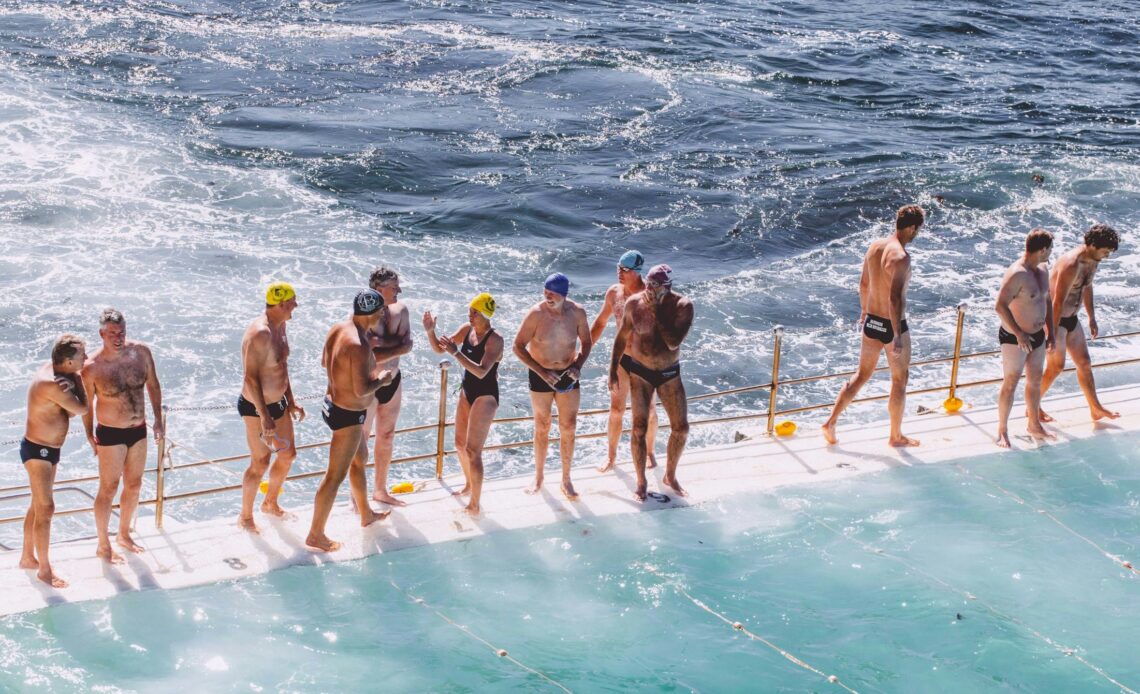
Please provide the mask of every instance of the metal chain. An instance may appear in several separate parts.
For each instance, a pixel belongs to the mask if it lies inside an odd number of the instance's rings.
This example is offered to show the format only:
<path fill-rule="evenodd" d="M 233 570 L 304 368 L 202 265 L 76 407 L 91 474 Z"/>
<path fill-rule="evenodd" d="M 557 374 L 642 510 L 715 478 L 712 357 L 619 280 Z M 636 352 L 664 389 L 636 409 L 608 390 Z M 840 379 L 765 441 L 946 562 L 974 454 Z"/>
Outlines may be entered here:
<path fill-rule="evenodd" d="M 168 408 L 168 412 L 194 412 L 225 411 L 234 408 L 233 402 L 228 404 L 193 406 L 173 406 Z M 323 398 L 325 394 L 324 392 L 295 397 L 293 401 L 298 402 L 311 401 Z"/>

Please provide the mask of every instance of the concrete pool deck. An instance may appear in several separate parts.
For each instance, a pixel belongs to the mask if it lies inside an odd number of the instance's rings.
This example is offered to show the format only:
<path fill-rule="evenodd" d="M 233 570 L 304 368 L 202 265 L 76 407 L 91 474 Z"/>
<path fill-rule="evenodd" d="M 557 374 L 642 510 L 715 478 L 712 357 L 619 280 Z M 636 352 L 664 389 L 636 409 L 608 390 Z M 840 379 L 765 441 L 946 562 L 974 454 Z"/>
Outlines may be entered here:
<path fill-rule="evenodd" d="M 174 589 L 263 574 L 280 568 L 348 561 L 416 546 L 466 539 L 493 532 L 598 517 L 684 507 L 739 493 L 768 490 L 781 486 L 831 480 L 889 469 L 999 453 L 993 442 L 996 409 L 981 408 L 950 415 L 935 413 L 907 417 L 903 431 L 922 442 L 921 447 L 897 450 L 886 445 L 886 422 L 866 425 L 840 423 L 838 445 L 828 447 L 815 426 L 805 427 L 793 437 L 769 439 L 763 435 L 731 445 L 686 451 L 677 476 L 690 495 L 683 499 L 660 483 L 662 466 L 650 471 L 650 491 L 662 495 L 639 504 L 632 496 L 634 477 L 629 460 L 619 461 L 617 473 L 600 474 L 591 467 L 576 468 L 574 482 L 581 499 L 568 502 L 558 490 L 558 475 L 547 473 L 547 487 L 538 495 L 523 494 L 531 476 L 494 480 L 485 483 L 480 520 L 466 517 L 450 491 L 463 484 L 458 476 L 427 482 L 422 490 L 403 497 L 410 505 L 363 529 L 347 501 L 347 480 L 327 526 L 328 536 L 344 543 L 337 552 L 316 554 L 303 547 L 312 511 L 309 505 L 291 508 L 294 517 L 288 521 L 258 516 L 261 535 L 247 534 L 236 527 L 237 494 L 233 516 L 189 523 L 168 522 L 165 531 L 155 531 L 146 519 L 139 522 L 136 540 L 148 549 L 143 555 L 127 555 L 126 564 L 112 566 L 96 558 L 93 539 L 52 545 L 54 571 L 71 583 L 65 590 L 52 588 L 35 579 L 35 572 L 18 569 L 19 550 L 0 553 L 0 615 L 14 614 L 56 604 L 109 598 L 119 593 L 150 589 Z M 1047 446 L 1066 441 L 1140 430 L 1140 386 L 1101 390 L 1102 403 L 1122 416 L 1110 422 L 1091 423 L 1082 395 L 1048 398 L 1046 410 L 1057 420 L 1046 427 L 1058 437 Z M 1015 405 L 1010 433 L 1024 433 L 1023 405 Z M 1019 436 L 1013 439 L 1014 450 L 1035 448 L 1035 444 Z"/>

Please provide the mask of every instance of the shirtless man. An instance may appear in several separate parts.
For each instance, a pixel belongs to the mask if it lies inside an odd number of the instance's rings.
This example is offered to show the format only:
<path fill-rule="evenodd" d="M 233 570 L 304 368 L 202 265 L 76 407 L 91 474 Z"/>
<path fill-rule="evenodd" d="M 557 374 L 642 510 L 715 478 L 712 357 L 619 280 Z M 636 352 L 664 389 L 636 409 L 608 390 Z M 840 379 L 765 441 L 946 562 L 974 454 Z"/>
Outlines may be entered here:
<path fill-rule="evenodd" d="M 364 429 L 365 437 L 375 421 L 375 442 L 374 451 L 375 473 L 375 486 L 372 499 L 395 506 L 406 506 L 405 502 L 394 497 L 389 493 L 387 480 L 392 457 L 394 435 L 402 401 L 402 381 L 400 367 L 400 356 L 411 351 L 413 345 L 410 328 L 409 308 L 397 299 L 401 291 L 398 274 L 393 270 L 381 265 L 373 271 L 369 279 L 369 286 L 383 297 L 386 309 L 377 337 L 373 339 L 373 352 L 380 369 L 394 372 L 394 380 L 376 391 L 375 401 L 369 405 Z"/>
<path fill-rule="evenodd" d="M 298 304 L 295 289 L 287 282 L 276 282 L 267 287 L 265 311 L 248 326 L 242 339 L 243 387 L 237 402 L 237 408 L 245 427 L 246 440 L 250 451 L 250 464 L 244 474 L 242 484 L 242 504 L 238 526 L 255 533 L 259 532 L 253 517 L 253 506 L 259 485 L 267 469 L 271 475 L 261 508 L 261 512 L 282 518 L 287 514 L 278 504 L 280 491 L 296 455 L 293 421 L 301 422 L 305 416 L 305 410 L 295 401 L 288 370 L 289 345 L 285 326 Z M 270 468 L 270 459 L 274 454 L 276 459 Z"/>
<path fill-rule="evenodd" d="M 74 335 L 66 334 L 58 338 L 52 348 L 51 362 L 41 367 L 34 376 L 28 390 L 25 434 L 20 447 L 20 455 L 29 477 L 31 503 L 24 522 L 24 539 L 19 565 L 20 569 L 37 570 L 37 579 L 55 588 L 67 587 L 67 582 L 54 574 L 49 559 L 51 521 L 55 510 L 53 490 L 60 450 L 68 432 L 70 416 L 87 414 L 88 402 L 81 373 L 86 358 L 84 341 Z"/>
<path fill-rule="evenodd" d="M 837 443 L 836 426 L 838 418 L 872 376 L 881 352 L 885 349 L 892 382 L 888 405 L 890 420 L 889 445 L 897 447 L 918 446 L 920 442 L 902 435 L 901 428 L 911 356 L 911 343 L 905 316 L 906 292 L 911 273 L 910 258 L 905 246 L 913 241 L 925 220 L 925 212 L 918 205 L 908 205 L 899 209 L 896 215 L 896 230 L 891 236 L 872 241 L 865 255 L 859 289 L 861 312 L 862 338 L 859 364 L 855 375 L 842 387 L 830 416 L 821 429 L 823 437 L 830 444 Z"/>
<path fill-rule="evenodd" d="M 597 344 L 611 315 L 614 319 L 615 327 L 620 328 L 624 314 L 625 304 L 629 297 L 644 290 L 645 286 L 641 276 L 644 260 L 642 254 L 635 250 L 629 250 L 621 256 L 617 265 L 618 281 L 607 290 L 601 311 L 596 317 L 591 327 L 591 341 Z M 611 393 L 609 414 L 607 426 L 608 458 L 605 464 L 597 468 L 599 472 L 608 472 L 614 468 L 618 444 L 621 436 L 624 413 L 627 405 L 629 390 L 629 378 L 626 370 L 618 369 L 619 382 L 618 389 Z M 658 421 L 656 407 L 651 403 L 647 443 L 648 461 L 647 468 L 657 467 L 654 452 Z"/>
<path fill-rule="evenodd" d="M 1076 364 L 1078 382 L 1089 406 L 1092 420 L 1119 418 L 1119 413 L 1106 409 L 1100 402 L 1097 395 L 1085 333 L 1078 320 L 1079 307 L 1083 304 L 1088 315 L 1089 337 L 1095 339 L 1098 335 L 1098 327 L 1095 316 L 1092 283 L 1100 262 L 1109 257 L 1119 247 L 1119 235 L 1111 226 L 1096 223 L 1085 233 L 1082 245 L 1061 256 L 1057 261 L 1051 279 L 1052 311 L 1057 320 L 1057 345 L 1064 346 L 1049 353 L 1041 388 L 1043 396 L 1064 368 L 1066 351 Z M 1053 421 L 1045 412 L 1041 412 L 1041 421 Z"/>
<path fill-rule="evenodd" d="M 672 291 L 672 270 L 667 264 L 654 266 L 647 275 L 644 290 L 626 300 L 624 315 L 614 340 L 609 371 L 609 387 L 612 394 L 620 388 L 619 370 L 624 369 L 627 373 L 632 403 L 632 423 L 631 446 L 636 478 L 635 499 L 644 502 L 648 496 L 646 474 L 647 434 L 654 393 L 659 398 L 669 419 L 671 429 L 667 447 L 667 464 L 662 481 L 682 497 L 687 494 L 677 481 L 676 470 L 687 440 L 689 429 L 685 391 L 680 375 L 680 347 L 691 327 L 694 314 L 691 300 Z"/>
<path fill-rule="evenodd" d="M 372 342 L 386 316 L 383 296 L 371 289 L 365 289 L 356 294 L 352 318 L 333 325 L 327 336 L 322 355 L 322 365 L 327 371 L 328 387 L 324 401 L 322 417 L 332 432 L 328 467 L 316 493 L 311 528 L 304 544 L 313 551 L 330 552 L 339 549 L 342 544 L 327 538 L 325 527 L 340 486 L 347 474 L 349 480 L 353 501 L 360 514 L 361 526 L 365 527 L 388 516 L 390 511 L 375 513 L 369 505 L 365 469 L 367 436 L 363 433 L 367 407 L 375 400 L 375 391 L 393 381 L 393 373 L 379 369 L 372 351 Z"/>
<path fill-rule="evenodd" d="M 1003 381 L 998 398 L 998 428 L 996 442 L 999 447 L 1010 448 L 1008 421 L 1016 388 L 1024 369 L 1026 376 L 1025 399 L 1027 408 L 1028 432 L 1035 439 L 1049 438 L 1040 421 L 1041 380 L 1047 351 L 1053 353 L 1055 327 L 1049 293 L 1049 273 L 1046 265 L 1052 248 L 1053 236 L 1045 229 L 1034 229 L 1026 237 L 1024 254 L 1007 269 L 1000 287 L 995 307 L 1001 323 L 998 334 L 1003 366 Z"/>
<path fill-rule="evenodd" d="M 98 458 L 100 482 L 94 505 L 95 522 L 98 539 L 97 556 L 112 563 L 122 563 L 123 558 L 112 549 L 108 529 L 113 501 L 121 479 L 123 483 L 117 544 L 135 554 L 145 550 L 131 539 L 130 532 L 138 501 L 147 453 L 145 397 L 149 397 L 154 417 L 152 429 L 156 442 L 164 437 L 161 409 L 161 388 L 150 349 L 144 344 L 127 339 L 125 317 L 117 310 L 109 307 L 101 313 L 99 334 L 103 345 L 90 356 L 82 372 L 90 408 L 83 418 L 88 440 Z"/>
<path fill-rule="evenodd" d="M 585 310 L 577 303 L 568 299 L 569 279 L 561 273 L 553 273 L 544 282 L 543 300 L 532 307 L 525 317 L 514 342 L 513 352 L 529 370 L 529 383 L 534 419 L 535 484 L 526 493 L 534 494 L 540 491 L 544 480 L 544 468 L 548 449 L 553 405 L 558 408 L 562 473 L 561 490 L 568 499 L 575 500 L 578 496 L 572 485 L 570 473 L 575 441 L 576 421 L 580 403 L 580 371 L 591 350 L 592 344 Z"/>

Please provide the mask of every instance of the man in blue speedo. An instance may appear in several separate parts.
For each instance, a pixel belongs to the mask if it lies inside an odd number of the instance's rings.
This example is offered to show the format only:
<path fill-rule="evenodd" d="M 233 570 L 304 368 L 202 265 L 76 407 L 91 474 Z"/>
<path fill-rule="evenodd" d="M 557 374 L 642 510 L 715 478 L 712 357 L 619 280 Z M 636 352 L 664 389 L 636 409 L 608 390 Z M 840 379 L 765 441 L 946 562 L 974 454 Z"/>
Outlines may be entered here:
<path fill-rule="evenodd" d="M 585 310 L 577 303 L 568 299 L 569 279 L 561 273 L 553 273 L 544 282 L 543 300 L 534 305 L 526 315 L 514 341 L 513 352 L 528 369 L 534 421 L 535 484 L 527 493 L 535 494 L 542 488 L 552 415 L 552 405 L 558 406 L 562 474 L 561 490 L 568 499 L 575 500 L 577 495 L 571 482 L 570 471 L 574 448 L 577 415 L 580 403 L 579 381 L 581 368 L 591 351 L 592 343 Z"/>

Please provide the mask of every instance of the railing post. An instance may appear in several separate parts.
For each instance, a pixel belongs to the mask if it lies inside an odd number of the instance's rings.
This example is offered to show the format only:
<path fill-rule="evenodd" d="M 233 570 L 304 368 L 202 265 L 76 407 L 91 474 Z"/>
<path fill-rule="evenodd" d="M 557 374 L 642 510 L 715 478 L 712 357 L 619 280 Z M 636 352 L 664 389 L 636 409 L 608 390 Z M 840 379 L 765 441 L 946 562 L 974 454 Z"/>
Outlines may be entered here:
<path fill-rule="evenodd" d="M 444 359 L 439 362 L 440 374 L 440 392 L 438 414 L 436 464 L 436 479 L 442 479 L 445 447 L 444 443 L 446 426 L 448 373 L 451 363 L 449 359 Z"/>
<path fill-rule="evenodd" d="M 957 321 L 953 354 L 952 368 L 951 373 L 949 391 L 949 399 L 955 398 L 957 385 L 960 359 L 964 317 L 968 304 L 964 301 L 957 306 Z"/>
<path fill-rule="evenodd" d="M 157 530 L 162 530 L 164 509 L 165 483 L 164 473 L 165 469 L 165 458 L 167 443 L 167 427 L 169 407 L 163 404 L 161 411 L 163 437 L 158 441 L 157 450 L 156 485 L 155 526 Z"/>
<path fill-rule="evenodd" d="M 782 338 L 784 331 L 783 326 L 778 325 L 773 328 L 774 338 L 773 358 L 767 421 L 767 435 L 772 436 L 774 432 L 779 374 Z"/>

